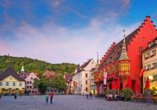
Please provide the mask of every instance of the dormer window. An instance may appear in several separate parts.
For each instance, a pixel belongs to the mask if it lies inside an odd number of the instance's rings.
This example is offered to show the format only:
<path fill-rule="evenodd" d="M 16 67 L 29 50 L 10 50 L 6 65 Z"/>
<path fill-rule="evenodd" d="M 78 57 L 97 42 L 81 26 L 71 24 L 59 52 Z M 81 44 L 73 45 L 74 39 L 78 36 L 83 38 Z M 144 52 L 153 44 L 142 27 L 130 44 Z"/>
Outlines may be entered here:
<path fill-rule="evenodd" d="M 150 44 L 149 42 L 148 47 L 151 47 L 151 43 Z"/>
<path fill-rule="evenodd" d="M 145 42 L 145 38 L 143 36 L 143 42 Z"/>
<path fill-rule="evenodd" d="M 155 40 L 155 44 L 157 44 L 157 40 Z"/>
<path fill-rule="evenodd" d="M 152 34 L 152 30 L 150 30 L 151 35 Z"/>

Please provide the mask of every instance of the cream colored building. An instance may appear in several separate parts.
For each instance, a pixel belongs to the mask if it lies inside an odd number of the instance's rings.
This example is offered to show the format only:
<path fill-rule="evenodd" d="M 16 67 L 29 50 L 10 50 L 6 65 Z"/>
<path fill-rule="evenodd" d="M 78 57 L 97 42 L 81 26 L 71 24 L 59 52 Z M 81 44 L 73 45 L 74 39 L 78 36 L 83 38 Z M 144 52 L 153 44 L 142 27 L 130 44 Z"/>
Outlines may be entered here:
<path fill-rule="evenodd" d="M 149 78 L 150 88 L 151 89 L 155 90 L 157 94 L 157 53 L 156 55 L 157 47 L 157 38 L 154 39 L 154 40 L 148 43 L 148 47 L 144 50 L 142 52 L 142 59 L 143 69 L 145 69 L 145 72 L 143 74 L 143 92 L 145 87 L 147 77 Z"/>
<path fill-rule="evenodd" d="M 75 71 L 72 77 L 72 81 L 73 93 L 76 94 L 86 94 L 86 91 L 90 92 L 91 90 L 91 69 L 94 68 L 95 68 L 96 64 L 94 60 L 95 59 L 89 59 L 89 60 L 79 67 L 76 67 Z M 74 81 L 76 81 L 76 86 L 74 86 Z"/>
<path fill-rule="evenodd" d="M 22 93 L 23 93 L 25 88 L 25 80 L 20 77 L 13 69 L 12 67 L 8 67 L 4 72 L 0 74 L 0 91 L 5 94 L 12 94 L 19 93 L 17 94 Z M 5 91 L 2 90 L 5 89 Z"/>

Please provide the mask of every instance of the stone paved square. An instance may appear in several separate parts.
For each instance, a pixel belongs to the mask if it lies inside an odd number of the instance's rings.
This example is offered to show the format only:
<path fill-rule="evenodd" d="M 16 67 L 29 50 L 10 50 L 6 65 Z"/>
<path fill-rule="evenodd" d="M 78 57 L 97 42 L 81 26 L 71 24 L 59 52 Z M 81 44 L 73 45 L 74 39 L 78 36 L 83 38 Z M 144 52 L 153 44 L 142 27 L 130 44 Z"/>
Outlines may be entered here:
<path fill-rule="evenodd" d="M 0 100 L 0 110 L 156 110 L 157 106 L 157 105 L 153 104 L 152 104 L 149 106 L 146 105 L 146 103 L 124 102 L 125 101 L 112 101 L 108 102 L 104 99 L 95 99 L 95 97 L 94 96 L 92 100 L 90 99 L 87 100 L 85 96 L 73 95 L 54 95 L 53 102 L 53 104 L 48 103 L 48 104 L 46 103 L 44 94 L 41 96 L 18 96 L 16 100 L 15 101 L 13 96 L 3 96 Z"/>

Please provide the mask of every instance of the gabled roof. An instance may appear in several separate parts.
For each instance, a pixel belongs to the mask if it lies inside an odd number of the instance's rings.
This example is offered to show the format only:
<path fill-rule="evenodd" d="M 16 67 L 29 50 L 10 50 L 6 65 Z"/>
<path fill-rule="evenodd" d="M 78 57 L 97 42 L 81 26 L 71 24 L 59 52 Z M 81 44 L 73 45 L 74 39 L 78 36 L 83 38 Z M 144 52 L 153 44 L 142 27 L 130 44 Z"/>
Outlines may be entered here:
<path fill-rule="evenodd" d="M 43 75 L 46 75 L 48 77 L 51 75 L 55 75 L 55 72 L 51 72 L 48 70 L 46 70 Z"/>
<path fill-rule="evenodd" d="M 70 74 L 65 74 L 65 81 L 67 82 L 71 81 L 72 77 L 72 75 Z"/>
<path fill-rule="evenodd" d="M 36 76 L 37 76 L 38 73 L 32 73 Z M 31 74 L 30 72 L 29 75 Z"/>
<path fill-rule="evenodd" d="M 0 80 L 2 80 L 11 75 L 15 78 L 20 81 L 26 81 L 20 77 L 15 71 L 12 67 L 9 66 L 1 75 L 0 73 Z"/>
<path fill-rule="evenodd" d="M 82 71 L 90 62 L 92 59 L 89 59 L 89 60 L 79 67 L 76 67 L 77 71 L 78 72 Z"/>
<path fill-rule="evenodd" d="M 118 60 L 120 56 L 120 52 L 122 51 L 123 39 L 118 43 L 116 44 L 107 56 L 102 63 L 101 66 L 107 65 L 108 63 Z M 138 27 L 136 30 L 135 30 L 125 38 L 126 46 L 127 49 L 127 43 L 128 45 L 131 39 L 132 41 L 132 37 L 136 37 L 134 35 L 136 34 L 139 29 Z"/>

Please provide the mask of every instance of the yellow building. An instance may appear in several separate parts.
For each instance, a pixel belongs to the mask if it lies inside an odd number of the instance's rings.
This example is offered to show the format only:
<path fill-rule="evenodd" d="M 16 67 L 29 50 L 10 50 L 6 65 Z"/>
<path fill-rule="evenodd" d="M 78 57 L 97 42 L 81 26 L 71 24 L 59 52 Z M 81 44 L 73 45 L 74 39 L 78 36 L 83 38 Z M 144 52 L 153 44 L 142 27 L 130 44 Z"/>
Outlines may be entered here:
<path fill-rule="evenodd" d="M 157 93 L 157 57 L 156 53 L 157 49 L 157 36 L 154 40 L 148 43 L 148 47 L 144 50 L 142 52 L 142 61 L 143 67 L 145 70 L 145 72 L 143 74 L 143 90 L 144 90 L 146 82 L 147 76 L 149 79 L 150 85 L 150 89 L 152 89 L 156 91 L 155 93 Z"/>
<path fill-rule="evenodd" d="M 25 86 L 25 80 L 23 79 L 16 73 L 12 67 L 8 67 L 4 72 L 0 74 L 0 93 L 7 94 L 14 94 L 16 93 L 20 94 L 24 92 Z"/>

